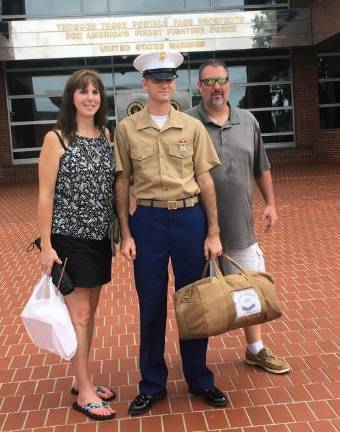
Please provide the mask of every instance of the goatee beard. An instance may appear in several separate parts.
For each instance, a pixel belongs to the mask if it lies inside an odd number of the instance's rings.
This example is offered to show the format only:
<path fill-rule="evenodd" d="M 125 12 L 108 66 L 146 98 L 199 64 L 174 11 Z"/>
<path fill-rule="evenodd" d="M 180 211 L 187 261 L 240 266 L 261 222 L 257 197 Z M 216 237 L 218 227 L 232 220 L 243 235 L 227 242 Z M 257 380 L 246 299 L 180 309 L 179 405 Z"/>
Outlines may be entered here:
<path fill-rule="evenodd" d="M 226 104 L 226 101 L 222 94 L 221 97 L 222 98 L 217 99 L 217 100 L 212 97 L 210 99 L 210 104 L 213 106 L 222 106 Z"/>

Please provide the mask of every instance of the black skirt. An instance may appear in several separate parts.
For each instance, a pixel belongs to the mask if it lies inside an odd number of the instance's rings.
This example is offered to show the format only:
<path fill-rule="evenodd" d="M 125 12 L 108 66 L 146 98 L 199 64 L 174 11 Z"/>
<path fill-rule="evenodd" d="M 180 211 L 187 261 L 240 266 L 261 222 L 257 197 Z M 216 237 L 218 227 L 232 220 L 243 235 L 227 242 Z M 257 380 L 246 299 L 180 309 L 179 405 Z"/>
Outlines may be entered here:
<path fill-rule="evenodd" d="M 101 240 L 85 239 L 72 237 L 60 234 L 51 234 L 51 240 L 52 246 L 56 251 L 60 259 L 64 262 L 65 258 L 68 258 L 65 270 L 71 278 L 72 282 L 75 287 L 83 287 L 87 288 L 96 287 L 108 283 L 111 279 L 112 254 L 109 239 L 105 238 Z"/>

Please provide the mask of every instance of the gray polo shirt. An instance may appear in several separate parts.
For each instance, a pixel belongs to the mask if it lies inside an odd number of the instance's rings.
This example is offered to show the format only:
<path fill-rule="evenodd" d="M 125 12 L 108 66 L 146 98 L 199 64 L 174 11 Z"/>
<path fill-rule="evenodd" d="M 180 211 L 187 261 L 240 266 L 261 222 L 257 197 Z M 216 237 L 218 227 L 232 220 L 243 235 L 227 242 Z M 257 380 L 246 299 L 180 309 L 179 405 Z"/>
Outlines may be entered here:
<path fill-rule="evenodd" d="M 253 224 L 252 202 L 253 198 L 253 178 L 271 168 L 265 151 L 258 122 L 252 114 L 245 110 L 230 106 L 230 117 L 223 126 L 216 125 L 209 117 L 202 104 L 187 111 L 188 114 L 201 120 L 205 126 L 216 148 L 221 164 L 211 171 L 215 184 L 217 199 L 219 223 L 221 231 L 220 235 L 223 249 L 236 249 L 249 247 L 256 242 Z"/>

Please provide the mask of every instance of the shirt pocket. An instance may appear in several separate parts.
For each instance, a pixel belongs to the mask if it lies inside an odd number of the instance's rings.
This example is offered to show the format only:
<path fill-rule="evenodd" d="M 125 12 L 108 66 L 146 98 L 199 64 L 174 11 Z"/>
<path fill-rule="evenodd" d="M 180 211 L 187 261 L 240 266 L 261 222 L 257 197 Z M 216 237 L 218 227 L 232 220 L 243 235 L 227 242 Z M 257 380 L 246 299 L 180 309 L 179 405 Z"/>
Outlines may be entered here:
<path fill-rule="evenodd" d="M 193 171 L 193 156 L 194 152 L 193 145 L 187 142 L 185 145 L 179 143 L 173 144 L 169 144 L 168 150 L 169 152 L 170 165 L 169 166 L 169 173 L 171 176 L 184 178 L 192 175 Z"/>
<path fill-rule="evenodd" d="M 135 180 L 145 182 L 143 181 L 148 181 L 150 177 L 152 177 L 158 173 L 155 167 L 154 159 L 154 149 L 152 145 L 145 145 L 143 146 L 136 146 L 131 148 L 130 150 L 132 165 Z"/>
<path fill-rule="evenodd" d="M 131 148 L 131 159 L 138 161 L 141 161 L 153 155 L 154 151 L 153 147 L 152 146 L 149 146 L 145 147 L 139 147 Z"/>

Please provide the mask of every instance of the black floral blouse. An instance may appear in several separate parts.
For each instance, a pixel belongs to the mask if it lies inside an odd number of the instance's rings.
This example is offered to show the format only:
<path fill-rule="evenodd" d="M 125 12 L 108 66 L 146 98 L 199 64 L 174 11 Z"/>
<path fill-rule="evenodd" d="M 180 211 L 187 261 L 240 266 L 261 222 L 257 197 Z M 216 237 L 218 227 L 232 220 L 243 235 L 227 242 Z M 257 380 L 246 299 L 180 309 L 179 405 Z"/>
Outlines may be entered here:
<path fill-rule="evenodd" d="M 107 234 L 108 224 L 113 216 L 113 186 L 115 171 L 115 166 L 113 158 L 113 150 L 104 135 L 97 138 L 87 138 L 76 135 L 67 148 L 60 161 L 56 183 L 52 222 L 52 233 L 87 239 L 102 240 Z"/>

